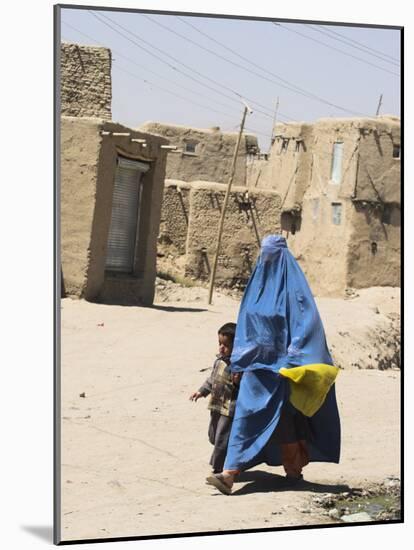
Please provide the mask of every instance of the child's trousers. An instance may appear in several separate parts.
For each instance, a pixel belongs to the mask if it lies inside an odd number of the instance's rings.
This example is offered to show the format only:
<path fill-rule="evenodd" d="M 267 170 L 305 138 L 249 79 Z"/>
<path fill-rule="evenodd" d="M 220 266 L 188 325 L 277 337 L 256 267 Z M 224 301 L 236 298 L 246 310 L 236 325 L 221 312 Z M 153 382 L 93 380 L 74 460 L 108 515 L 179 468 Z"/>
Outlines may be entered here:
<path fill-rule="evenodd" d="M 211 417 L 208 432 L 209 440 L 212 445 L 214 445 L 214 449 L 210 459 L 210 463 L 215 473 L 222 472 L 227 450 L 230 432 L 233 419 L 232 417 L 222 415 L 216 411 L 211 411 Z"/>

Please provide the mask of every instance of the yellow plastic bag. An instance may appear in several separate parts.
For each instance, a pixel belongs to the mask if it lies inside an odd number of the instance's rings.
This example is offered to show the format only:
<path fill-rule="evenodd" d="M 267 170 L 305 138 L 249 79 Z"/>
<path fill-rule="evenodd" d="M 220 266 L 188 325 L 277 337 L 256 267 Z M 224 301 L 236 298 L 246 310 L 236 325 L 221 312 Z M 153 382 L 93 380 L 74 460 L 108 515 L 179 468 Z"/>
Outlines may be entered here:
<path fill-rule="evenodd" d="M 311 417 L 317 412 L 323 403 L 329 390 L 335 381 L 339 368 L 331 365 L 323 364 L 311 364 L 303 366 L 288 368 L 281 368 L 279 374 L 289 379 L 291 392 L 290 393 L 290 400 L 293 406 L 306 416 Z"/>

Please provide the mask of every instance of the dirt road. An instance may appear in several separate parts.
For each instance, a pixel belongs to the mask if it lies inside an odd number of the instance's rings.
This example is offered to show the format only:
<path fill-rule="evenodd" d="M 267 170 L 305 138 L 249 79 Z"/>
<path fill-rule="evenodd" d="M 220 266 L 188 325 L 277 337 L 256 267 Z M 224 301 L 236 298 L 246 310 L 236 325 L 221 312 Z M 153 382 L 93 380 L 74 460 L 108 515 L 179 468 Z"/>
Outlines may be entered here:
<path fill-rule="evenodd" d="M 400 447 L 399 433 L 400 373 L 396 370 L 385 371 L 348 368 L 341 370 L 337 383 L 337 393 L 342 425 L 342 456 L 340 465 L 313 463 L 305 469 L 306 484 L 296 490 L 283 487 L 283 469 L 261 465 L 242 475 L 230 497 L 222 495 L 203 482 L 209 471 L 208 460 L 212 449 L 207 439 L 208 414 L 206 401 L 190 402 L 188 397 L 204 380 L 216 354 L 216 330 L 223 322 L 236 320 L 239 303 L 227 296 L 216 296 L 214 306 L 205 306 L 205 300 L 193 296 L 191 302 L 160 302 L 151 308 L 100 305 L 65 298 L 62 302 L 62 534 L 63 540 L 213 531 L 328 523 L 333 521 L 311 504 L 311 497 L 318 493 L 345 491 L 348 486 L 364 486 L 394 475 L 399 477 Z M 322 317 L 334 308 L 336 317 L 340 314 L 330 302 L 321 306 Z M 357 315 L 347 324 L 357 326 Z M 359 356 L 354 348 L 351 356 Z"/>

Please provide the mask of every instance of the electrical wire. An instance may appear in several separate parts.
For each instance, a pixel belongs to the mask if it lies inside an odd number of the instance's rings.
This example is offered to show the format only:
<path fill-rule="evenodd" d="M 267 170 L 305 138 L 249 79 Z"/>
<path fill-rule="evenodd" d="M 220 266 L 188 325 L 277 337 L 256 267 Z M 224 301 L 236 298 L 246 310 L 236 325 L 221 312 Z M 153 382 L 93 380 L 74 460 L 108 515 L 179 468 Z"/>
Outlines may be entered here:
<path fill-rule="evenodd" d="M 132 77 L 137 79 L 154 88 L 156 88 L 166 93 L 168 93 L 180 99 L 212 112 L 225 116 L 234 120 L 236 115 L 217 110 L 209 106 L 204 105 L 189 98 L 176 93 L 157 84 L 147 79 L 137 75 L 126 69 L 118 65 L 114 65 L 115 69 L 125 73 Z M 68 23 L 64 22 L 64 24 L 76 31 L 90 40 L 98 44 L 100 43 L 89 35 L 80 31 Z M 269 135 L 255 129 L 250 129 L 251 132 L 268 137 Z M 133 63 L 132 60 L 123 55 L 118 52 L 117 54 Z M 112 50 L 114 53 L 116 52 Z"/>
<path fill-rule="evenodd" d="M 134 60 L 111 48 L 111 51 L 118 57 L 122 58 L 138 67 L 138 68 L 143 69 L 153 74 L 166 81 L 191 93 L 205 97 L 208 99 L 212 99 L 210 97 L 197 91 L 193 90 L 175 82 L 144 66 L 139 64 Z M 98 41 L 89 35 L 83 32 L 66 22 L 62 21 L 63 24 L 69 27 L 81 35 L 94 42 L 101 45 Z M 214 99 L 214 103 L 232 109 L 233 105 L 226 104 Z M 260 117 L 265 115 L 256 115 Z"/>
<path fill-rule="evenodd" d="M 355 46 L 351 44 L 349 44 L 344 40 L 331 36 L 329 32 L 324 29 L 317 28 L 317 26 L 307 24 L 306 26 L 314 31 L 324 35 L 333 40 L 337 40 L 337 41 L 357 49 L 366 54 L 367 55 L 371 55 L 379 59 L 385 63 L 389 63 L 399 68 L 399 64 L 379 56 L 378 54 L 368 52 L 359 46 Z"/>
<path fill-rule="evenodd" d="M 310 40 L 320 44 L 330 49 L 357 60 L 362 62 L 373 67 L 388 73 L 392 75 L 400 77 L 400 73 L 396 73 L 384 68 L 346 52 L 342 50 L 329 45 L 324 42 L 309 36 L 298 31 L 293 29 L 289 28 L 282 24 L 273 22 L 276 27 L 280 27 L 291 32 L 299 35 Z"/>
<path fill-rule="evenodd" d="M 206 76 L 178 60 L 169 54 L 145 40 L 139 37 L 134 33 L 106 16 L 102 15 L 99 16 L 88 9 L 90 14 L 99 20 L 104 24 L 134 44 L 139 48 L 145 51 L 150 55 L 156 58 L 174 70 L 183 74 L 188 78 L 212 90 L 212 91 L 240 104 L 240 100 L 246 99 L 252 104 L 260 107 L 271 112 L 268 108 L 262 105 L 256 101 L 238 92 L 211 78 Z M 115 28 L 105 20 L 109 21 L 122 29 L 150 47 L 160 52 L 191 71 L 205 79 L 212 82 L 221 88 L 227 89 L 233 94 L 237 96 L 239 100 L 222 92 L 200 81 L 194 77 L 185 73 L 185 72 L 166 61 L 142 46 Z M 269 117 L 273 116 L 256 107 L 254 110 L 261 113 Z"/>
<path fill-rule="evenodd" d="M 230 118 L 234 120 L 235 115 L 223 112 L 202 104 L 194 101 L 191 99 L 176 93 L 159 85 L 152 82 L 147 79 L 140 77 L 137 75 L 122 67 L 118 66 L 114 66 L 116 69 L 126 73 L 135 78 L 151 86 L 152 87 L 157 88 L 165 92 L 173 95 L 187 102 L 189 102 L 197 106 L 210 111 Z"/>
<path fill-rule="evenodd" d="M 272 75 L 277 81 L 264 76 L 259 73 L 248 68 L 225 57 L 179 33 L 146 15 L 144 17 L 161 27 L 217 57 L 233 65 L 262 79 L 287 89 L 293 92 L 328 105 L 337 109 L 351 114 L 364 116 L 362 114 L 332 103 L 298 86 L 263 68 L 259 67 L 262 71 Z M 207 34 L 202 32 L 202 34 L 229 50 L 234 54 L 234 51 L 208 36 Z M 236 55 L 249 63 L 258 66 L 239 54 L 235 54 Z M 188 23 L 188 25 L 200 32 L 196 27 Z M 280 83 L 285 82 L 286 84 Z M 180 17 L 179 19 L 183 21 Z"/>
<path fill-rule="evenodd" d="M 372 52 L 389 59 L 389 60 L 394 61 L 397 66 L 399 66 L 399 61 L 398 59 L 387 54 L 379 50 L 372 48 L 361 43 L 354 39 L 351 39 L 335 31 L 331 28 L 327 28 L 321 25 L 314 25 L 317 27 L 322 28 L 328 33 L 335 36 L 339 37 L 343 40 L 350 43 L 349 45 L 356 44 L 364 49 Z"/>

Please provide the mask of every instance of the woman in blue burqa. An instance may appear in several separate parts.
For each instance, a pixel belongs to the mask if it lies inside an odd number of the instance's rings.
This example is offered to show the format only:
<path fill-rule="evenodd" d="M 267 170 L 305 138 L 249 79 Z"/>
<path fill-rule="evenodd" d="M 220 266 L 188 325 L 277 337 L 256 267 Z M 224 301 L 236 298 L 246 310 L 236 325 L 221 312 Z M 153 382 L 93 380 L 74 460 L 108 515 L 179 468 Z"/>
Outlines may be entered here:
<path fill-rule="evenodd" d="M 302 270 L 288 249 L 284 238 L 277 235 L 269 235 L 263 239 L 259 258 L 247 285 L 240 307 L 233 351 L 231 357 L 231 371 L 242 375 L 223 473 L 208 476 L 207 481 L 226 494 L 230 494 L 235 475 L 263 462 L 273 466 L 283 465 L 287 479 L 294 482 L 302 478 L 302 468 L 310 462 L 317 461 L 338 463 L 340 451 L 340 425 L 334 383 L 338 370 L 334 365 L 327 346 L 323 325 L 310 289 Z"/>

